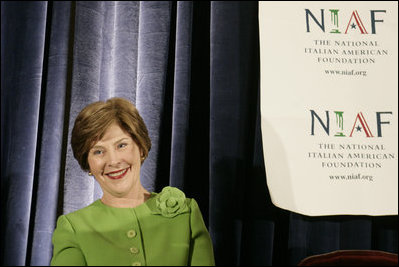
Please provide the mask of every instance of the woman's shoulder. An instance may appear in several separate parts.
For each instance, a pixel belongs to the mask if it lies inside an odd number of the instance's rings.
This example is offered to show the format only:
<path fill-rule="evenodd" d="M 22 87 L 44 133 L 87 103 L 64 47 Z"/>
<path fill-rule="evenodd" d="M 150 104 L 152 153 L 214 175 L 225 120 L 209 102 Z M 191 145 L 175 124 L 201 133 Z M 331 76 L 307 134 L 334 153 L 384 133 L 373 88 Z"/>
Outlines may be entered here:
<path fill-rule="evenodd" d="M 172 218 L 181 214 L 190 213 L 193 208 L 197 207 L 197 204 L 194 198 L 190 198 L 179 188 L 171 186 L 165 186 L 159 193 L 155 192 L 151 193 L 150 199 L 135 209 L 141 214 L 149 212 L 154 215 L 161 215 L 164 217 Z M 102 204 L 100 198 L 89 205 L 75 211 L 62 215 L 70 221 L 80 220 L 80 219 L 97 217 L 104 212 L 108 214 L 110 212 L 115 215 L 124 214 L 129 210 L 125 208 L 113 208 Z M 144 207 L 145 205 L 148 209 Z"/>
<path fill-rule="evenodd" d="M 69 220 L 73 220 L 73 219 L 88 215 L 92 214 L 93 212 L 97 212 L 99 211 L 101 207 L 100 203 L 100 199 L 98 199 L 96 200 L 90 204 L 82 208 L 70 212 L 60 216 L 60 217 L 64 217 L 68 219 Z"/>

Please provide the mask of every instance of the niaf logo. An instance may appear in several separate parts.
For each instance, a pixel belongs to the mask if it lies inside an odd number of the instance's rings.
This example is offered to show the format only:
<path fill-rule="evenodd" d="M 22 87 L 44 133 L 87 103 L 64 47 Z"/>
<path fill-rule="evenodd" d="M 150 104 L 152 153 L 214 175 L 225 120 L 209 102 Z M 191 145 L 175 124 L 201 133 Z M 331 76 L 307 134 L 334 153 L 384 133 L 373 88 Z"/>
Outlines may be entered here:
<path fill-rule="evenodd" d="M 345 25 L 346 25 L 345 29 L 344 34 L 348 34 L 348 30 L 359 30 L 361 34 L 368 34 L 367 28 L 364 25 L 362 19 L 357 10 L 353 10 L 349 18 L 344 18 L 344 22 L 349 21 Z M 318 19 L 309 9 L 305 9 L 306 21 L 306 31 L 310 33 L 310 21 L 313 21 L 315 25 L 317 25 L 325 33 L 325 22 L 324 9 L 320 9 L 320 16 Z M 339 9 L 329 9 L 331 17 L 331 26 L 332 28 L 329 33 L 337 34 L 341 34 L 339 26 L 339 20 L 340 16 L 339 13 Z M 371 34 L 377 34 L 376 27 L 376 23 L 382 23 L 385 21 L 382 19 L 377 19 L 376 17 L 377 13 L 386 13 L 386 10 L 370 10 Z"/>
<path fill-rule="evenodd" d="M 374 137 L 374 135 L 370 129 L 366 119 L 362 112 L 358 112 L 354 119 L 354 122 L 348 137 L 352 137 L 354 133 L 363 133 L 367 137 Z M 330 135 L 330 118 L 328 109 L 324 112 L 326 113 L 324 121 L 314 110 L 310 110 L 311 116 L 311 135 L 315 135 L 315 120 L 316 118 L 320 125 L 327 135 Z M 344 129 L 344 111 L 334 111 L 336 117 L 337 131 L 334 137 L 346 137 Z M 381 116 L 393 113 L 390 111 L 385 111 L 383 112 L 375 112 L 376 116 L 377 136 L 382 138 L 382 124 L 390 124 L 390 122 L 386 120 L 383 121 Z"/>

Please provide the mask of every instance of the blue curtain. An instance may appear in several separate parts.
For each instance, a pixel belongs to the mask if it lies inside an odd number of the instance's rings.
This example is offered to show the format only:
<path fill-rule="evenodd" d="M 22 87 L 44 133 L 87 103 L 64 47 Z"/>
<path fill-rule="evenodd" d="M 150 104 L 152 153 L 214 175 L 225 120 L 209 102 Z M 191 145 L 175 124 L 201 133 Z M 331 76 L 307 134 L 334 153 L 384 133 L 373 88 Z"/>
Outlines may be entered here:
<path fill-rule="evenodd" d="M 267 187 L 260 130 L 258 5 L 257 1 L 158 1 L 1 1 L 1 265 L 48 265 L 52 254 L 51 237 L 58 216 L 86 206 L 102 195 L 97 183 L 80 169 L 73 157 L 70 145 L 70 134 L 76 114 L 88 103 L 116 96 L 127 98 L 136 104 L 148 127 L 153 146 L 142 168 L 141 178 L 144 186 L 150 191 L 158 191 L 166 185 L 176 186 L 198 201 L 213 241 L 217 265 L 295 265 L 306 256 L 341 249 L 374 249 L 397 253 L 398 247 L 397 216 L 331 216 L 309 217 L 277 208 L 271 202 Z"/>

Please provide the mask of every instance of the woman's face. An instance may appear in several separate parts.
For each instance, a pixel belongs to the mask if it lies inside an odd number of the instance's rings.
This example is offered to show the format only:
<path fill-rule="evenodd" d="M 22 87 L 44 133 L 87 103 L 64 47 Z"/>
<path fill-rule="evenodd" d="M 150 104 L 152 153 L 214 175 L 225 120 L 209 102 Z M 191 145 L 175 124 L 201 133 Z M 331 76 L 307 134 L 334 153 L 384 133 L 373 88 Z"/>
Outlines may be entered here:
<path fill-rule="evenodd" d="M 117 123 L 113 123 L 106 131 L 104 135 L 90 150 L 88 156 L 88 161 L 91 173 L 93 174 L 103 190 L 103 194 L 112 198 L 127 198 L 134 194 L 134 190 L 140 187 L 140 180 L 141 152 L 139 148 L 128 133 L 123 130 Z"/>

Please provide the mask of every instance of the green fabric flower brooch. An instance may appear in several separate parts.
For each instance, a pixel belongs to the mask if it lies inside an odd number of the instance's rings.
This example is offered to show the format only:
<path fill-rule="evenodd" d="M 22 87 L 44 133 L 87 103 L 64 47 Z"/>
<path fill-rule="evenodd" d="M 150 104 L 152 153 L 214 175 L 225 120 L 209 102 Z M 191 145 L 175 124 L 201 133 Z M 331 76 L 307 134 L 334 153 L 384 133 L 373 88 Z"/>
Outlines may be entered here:
<path fill-rule="evenodd" d="M 189 209 L 186 203 L 186 198 L 184 192 L 183 192 L 177 188 L 168 186 L 163 188 L 163 190 L 156 197 L 156 204 L 157 212 L 154 214 L 160 214 L 166 217 L 172 218 L 180 214 L 185 213 L 189 211 Z"/>

